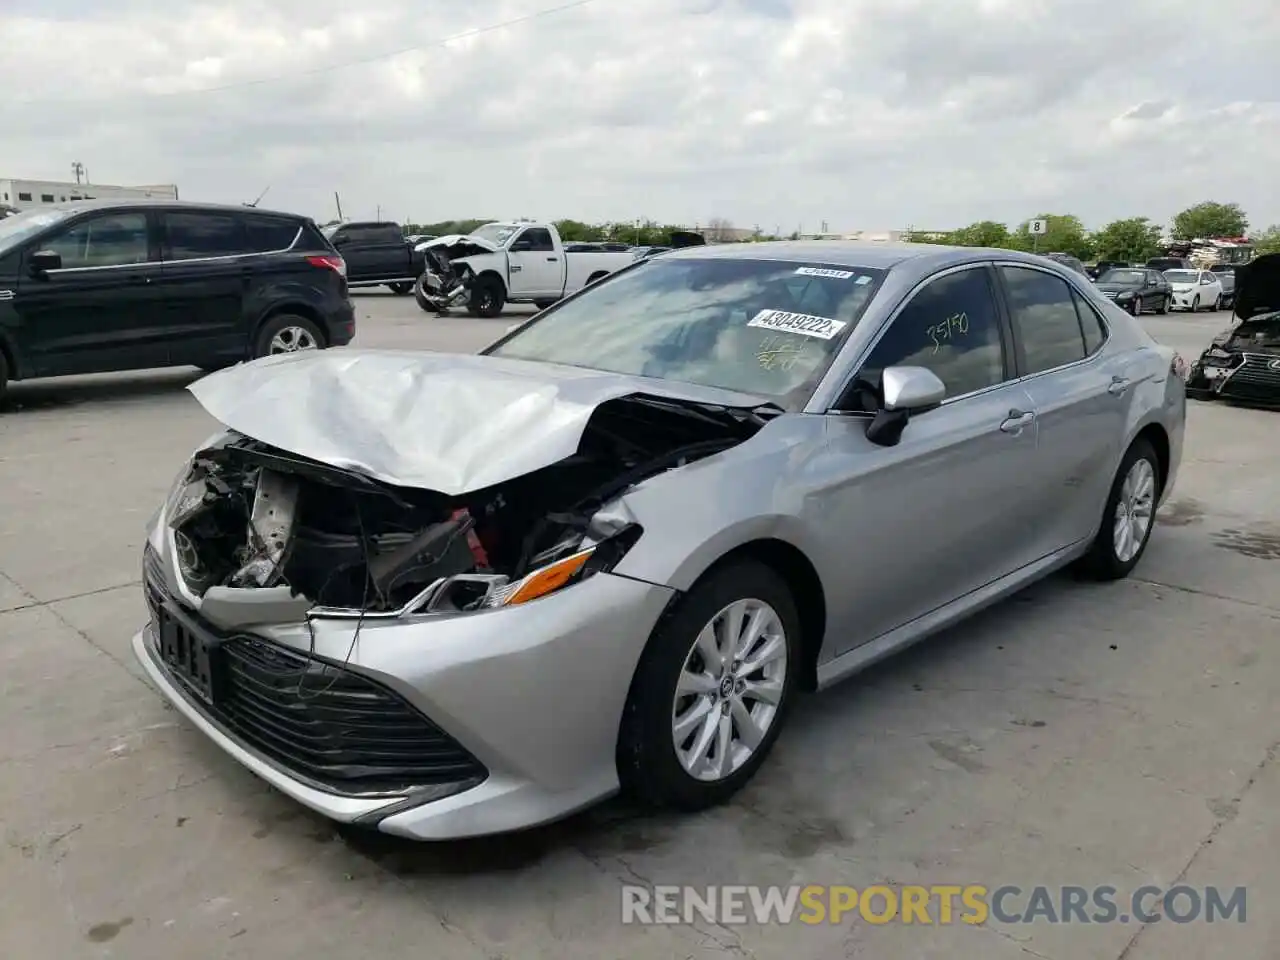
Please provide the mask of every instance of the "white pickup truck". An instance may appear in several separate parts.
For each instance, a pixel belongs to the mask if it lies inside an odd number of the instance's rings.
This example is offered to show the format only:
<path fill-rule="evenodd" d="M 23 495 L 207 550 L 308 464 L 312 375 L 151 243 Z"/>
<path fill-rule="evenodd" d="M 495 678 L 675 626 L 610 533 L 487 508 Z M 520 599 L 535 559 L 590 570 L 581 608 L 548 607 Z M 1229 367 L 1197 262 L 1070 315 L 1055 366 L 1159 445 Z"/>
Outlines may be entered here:
<path fill-rule="evenodd" d="M 508 302 L 532 302 L 543 308 L 634 262 L 632 251 L 610 252 L 566 252 L 555 225 L 523 221 L 487 223 L 468 235 L 443 236 L 418 244 L 414 250 L 441 249 L 455 266 L 467 264 L 475 274 L 468 310 L 476 317 L 497 317 Z"/>

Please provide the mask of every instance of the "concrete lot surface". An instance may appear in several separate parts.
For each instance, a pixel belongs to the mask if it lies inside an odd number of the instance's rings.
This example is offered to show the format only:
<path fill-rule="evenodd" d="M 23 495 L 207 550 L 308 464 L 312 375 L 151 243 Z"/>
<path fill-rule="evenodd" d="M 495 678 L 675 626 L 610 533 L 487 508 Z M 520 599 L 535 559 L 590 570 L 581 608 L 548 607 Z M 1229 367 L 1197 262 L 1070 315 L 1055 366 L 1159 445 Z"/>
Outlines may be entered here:
<path fill-rule="evenodd" d="M 176 371 L 18 384 L 0 422 L 0 777 L 0 958 L 367 958 L 623 960 L 718 957 L 1181 960 L 1280 956 L 1280 770 L 1280 547 L 1278 414 L 1193 403 L 1183 473 L 1142 564 L 1129 581 L 1098 587 L 1057 577 L 843 686 L 802 703 L 759 779 L 730 806 L 694 818 L 649 817 L 613 802 L 563 824 L 509 838 L 430 846 L 346 837 L 245 773 L 194 732 L 144 683 L 127 646 L 144 617 L 138 570 L 144 526 L 188 452 L 216 428 L 184 390 L 195 373 Z M 1020 886 L 1248 886 L 1246 923 L 879 926 L 852 917 L 839 924 L 622 926 L 620 889 L 629 884 L 1012 884 Z M 361 294 L 358 345 L 475 350 L 513 320 L 431 319 L 406 299 Z M 1227 317 L 1182 315 L 1145 321 L 1156 335 L 1193 357 Z"/>

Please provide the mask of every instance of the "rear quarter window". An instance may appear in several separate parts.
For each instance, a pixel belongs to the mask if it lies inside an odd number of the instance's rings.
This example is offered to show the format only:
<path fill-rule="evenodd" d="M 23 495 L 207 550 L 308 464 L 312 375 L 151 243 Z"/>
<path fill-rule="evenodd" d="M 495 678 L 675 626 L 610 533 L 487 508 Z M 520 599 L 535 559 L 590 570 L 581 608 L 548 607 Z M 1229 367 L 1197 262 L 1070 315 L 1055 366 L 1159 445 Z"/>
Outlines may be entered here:
<path fill-rule="evenodd" d="M 254 216 L 246 219 L 245 228 L 247 236 L 247 245 L 250 251 L 260 253 L 274 252 L 288 249 L 293 243 L 298 234 L 301 225 L 296 221 L 283 218 Z"/>

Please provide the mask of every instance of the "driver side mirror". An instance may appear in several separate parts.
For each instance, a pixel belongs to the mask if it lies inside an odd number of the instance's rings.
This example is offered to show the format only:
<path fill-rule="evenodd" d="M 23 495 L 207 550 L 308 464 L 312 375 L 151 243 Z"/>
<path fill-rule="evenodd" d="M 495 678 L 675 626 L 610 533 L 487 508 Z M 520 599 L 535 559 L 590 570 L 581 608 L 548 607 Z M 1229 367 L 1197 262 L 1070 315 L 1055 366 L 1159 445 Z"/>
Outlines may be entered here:
<path fill-rule="evenodd" d="M 54 251 L 42 250 L 30 255 L 28 262 L 29 270 L 32 277 L 38 278 L 42 277 L 50 271 L 62 269 L 62 259 L 60 254 Z"/>
<path fill-rule="evenodd" d="M 509 249 L 510 252 L 523 252 L 530 251 L 533 245 L 531 241 L 522 239 L 514 242 Z"/>
<path fill-rule="evenodd" d="M 922 366 L 890 366 L 881 373 L 879 392 L 879 409 L 867 427 L 866 434 L 868 440 L 882 446 L 893 446 L 898 443 L 911 416 L 926 412 L 939 406 L 945 398 L 946 386 L 934 372 Z"/>

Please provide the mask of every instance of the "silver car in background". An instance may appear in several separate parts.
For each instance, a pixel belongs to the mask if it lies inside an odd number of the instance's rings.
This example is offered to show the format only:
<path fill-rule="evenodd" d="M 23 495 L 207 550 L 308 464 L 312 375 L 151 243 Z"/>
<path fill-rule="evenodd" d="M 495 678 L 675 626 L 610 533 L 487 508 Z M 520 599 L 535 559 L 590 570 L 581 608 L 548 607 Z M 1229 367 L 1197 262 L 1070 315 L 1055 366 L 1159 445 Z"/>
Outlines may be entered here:
<path fill-rule="evenodd" d="M 333 819 L 417 839 L 441 839 L 508 831 L 560 818 L 622 789 L 650 804 L 694 811 L 726 800 L 750 779 L 769 753 L 798 694 L 825 687 L 1070 563 L 1097 579 L 1123 578 L 1137 565 L 1180 464 L 1186 405 L 1181 361 L 1072 269 L 1012 251 L 821 241 L 693 247 L 642 260 L 528 320 L 478 356 L 347 349 L 274 357 L 215 373 L 191 386 L 202 405 L 228 428 L 195 452 L 151 525 L 143 564 L 151 620 L 134 638 L 135 653 L 163 694 L 224 750 L 289 796 Z"/>

